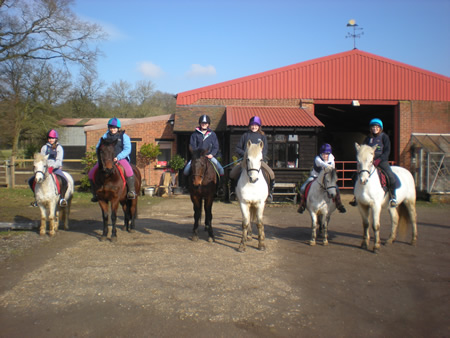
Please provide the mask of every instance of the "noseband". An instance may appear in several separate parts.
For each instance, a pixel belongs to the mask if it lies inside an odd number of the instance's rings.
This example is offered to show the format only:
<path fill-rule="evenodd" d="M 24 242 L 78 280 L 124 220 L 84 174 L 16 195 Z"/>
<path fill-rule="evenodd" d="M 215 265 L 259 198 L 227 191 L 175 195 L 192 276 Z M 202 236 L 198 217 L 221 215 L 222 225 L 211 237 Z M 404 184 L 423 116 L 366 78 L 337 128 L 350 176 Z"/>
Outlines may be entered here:
<path fill-rule="evenodd" d="M 327 186 L 326 179 L 325 180 L 326 176 L 327 175 L 332 173 L 324 173 L 323 180 L 322 178 L 322 183 L 319 183 L 320 187 L 326 192 L 329 198 L 331 198 L 330 194 L 328 190 L 332 189 L 336 189 L 337 188 L 336 185 L 331 186 Z"/>
<path fill-rule="evenodd" d="M 256 171 L 257 173 L 258 176 L 260 171 L 261 171 L 261 167 L 260 165 L 259 169 L 251 168 L 248 167 L 248 165 L 245 167 L 247 167 L 246 171 L 249 178 L 250 178 L 250 174 L 252 171 Z M 258 177 L 254 182 L 250 182 L 252 183 L 256 183 L 258 179 Z"/>

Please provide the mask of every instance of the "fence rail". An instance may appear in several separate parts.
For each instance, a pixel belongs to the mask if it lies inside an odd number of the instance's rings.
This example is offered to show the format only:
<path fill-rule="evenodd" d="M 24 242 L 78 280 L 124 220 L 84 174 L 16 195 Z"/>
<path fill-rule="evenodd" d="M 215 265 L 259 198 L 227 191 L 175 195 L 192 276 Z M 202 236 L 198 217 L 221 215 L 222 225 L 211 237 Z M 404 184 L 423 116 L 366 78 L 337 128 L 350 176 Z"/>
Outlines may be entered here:
<path fill-rule="evenodd" d="M 34 174 L 33 169 L 33 159 L 17 159 L 12 157 L 8 160 L 0 161 L 0 186 L 4 186 L 12 188 L 21 187 L 28 187 L 28 179 Z M 64 166 L 63 170 L 71 174 L 76 182 L 78 180 L 83 176 L 83 166 L 80 159 L 66 159 L 64 162 Z"/>

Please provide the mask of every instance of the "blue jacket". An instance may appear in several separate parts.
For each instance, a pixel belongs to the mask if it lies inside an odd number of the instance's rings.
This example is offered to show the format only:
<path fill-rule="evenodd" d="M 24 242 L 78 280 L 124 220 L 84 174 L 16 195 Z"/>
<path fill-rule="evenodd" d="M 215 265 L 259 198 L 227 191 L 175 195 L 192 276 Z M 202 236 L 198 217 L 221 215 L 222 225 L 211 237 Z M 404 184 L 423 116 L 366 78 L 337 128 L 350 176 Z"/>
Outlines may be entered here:
<path fill-rule="evenodd" d="M 205 134 L 202 133 L 198 127 L 197 127 L 195 131 L 190 138 L 190 145 L 193 151 L 200 149 L 204 150 L 205 149 L 209 149 L 209 153 L 207 155 L 212 154 L 215 158 L 219 150 L 219 145 L 218 141 L 217 136 L 214 131 L 208 128 Z"/>
<path fill-rule="evenodd" d="M 129 155 L 131 154 L 131 150 L 132 150 L 130 137 L 127 135 L 122 131 L 117 132 L 122 134 L 121 137 L 117 136 L 119 142 L 118 142 L 116 150 L 116 156 L 118 161 L 123 160 L 121 159 L 126 159 L 130 160 Z M 108 132 L 110 131 L 107 131 L 101 138 L 105 139 L 113 137 L 114 136 Z M 99 145 L 100 145 L 101 139 L 100 139 L 96 145 L 96 149 L 98 149 Z"/>

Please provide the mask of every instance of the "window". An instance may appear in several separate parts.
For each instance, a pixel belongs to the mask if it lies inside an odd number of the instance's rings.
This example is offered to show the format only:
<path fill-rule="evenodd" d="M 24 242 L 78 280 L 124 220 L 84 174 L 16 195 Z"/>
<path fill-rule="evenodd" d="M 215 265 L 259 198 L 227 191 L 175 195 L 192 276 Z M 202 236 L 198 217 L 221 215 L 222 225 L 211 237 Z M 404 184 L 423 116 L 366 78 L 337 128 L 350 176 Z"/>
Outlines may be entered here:
<path fill-rule="evenodd" d="M 276 134 L 272 135 L 266 135 L 268 143 L 268 148 L 269 166 L 273 168 L 298 168 L 299 164 L 299 150 L 300 148 L 298 135 L 292 134 Z"/>
<path fill-rule="evenodd" d="M 172 142 L 168 141 L 159 141 L 156 143 L 160 146 L 159 147 L 161 153 L 157 158 L 157 165 L 163 167 L 167 166 L 169 161 L 171 160 L 172 148 Z"/>

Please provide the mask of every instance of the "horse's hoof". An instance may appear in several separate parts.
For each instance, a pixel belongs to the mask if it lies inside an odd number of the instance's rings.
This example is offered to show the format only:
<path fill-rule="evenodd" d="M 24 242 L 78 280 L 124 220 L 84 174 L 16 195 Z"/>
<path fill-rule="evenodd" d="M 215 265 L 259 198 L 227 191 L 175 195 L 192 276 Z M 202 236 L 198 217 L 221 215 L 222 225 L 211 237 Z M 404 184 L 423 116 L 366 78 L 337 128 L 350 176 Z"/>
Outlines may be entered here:
<path fill-rule="evenodd" d="M 246 251 L 246 247 L 241 245 L 240 245 L 238 249 L 239 250 L 237 251 L 242 253 Z"/>
<path fill-rule="evenodd" d="M 416 240 L 412 240 L 411 243 L 412 246 L 416 246 L 417 242 Z"/>
<path fill-rule="evenodd" d="M 199 240 L 198 236 L 194 235 L 194 237 L 193 235 L 191 239 L 193 240 L 191 241 L 197 242 Z"/>
<path fill-rule="evenodd" d="M 315 246 L 316 245 L 316 241 L 314 240 L 310 240 L 309 245 L 311 246 Z"/>
<path fill-rule="evenodd" d="M 99 240 L 102 241 L 106 241 L 107 240 L 107 236 L 101 236 Z"/>
<path fill-rule="evenodd" d="M 45 236 L 46 234 L 46 232 L 40 232 L 39 235 L 41 236 Z"/>
<path fill-rule="evenodd" d="M 135 233 L 135 229 L 129 229 L 128 232 L 131 233 Z"/>
<path fill-rule="evenodd" d="M 361 244 L 361 248 L 364 249 L 366 249 L 367 251 L 368 247 L 368 246 L 366 242 L 362 242 Z"/>
<path fill-rule="evenodd" d="M 324 246 L 328 246 L 329 242 L 326 240 L 324 240 L 323 243 Z"/>
<path fill-rule="evenodd" d="M 51 237 L 55 236 L 55 232 L 53 231 L 54 232 L 49 232 L 49 236 Z"/>
<path fill-rule="evenodd" d="M 388 239 L 385 243 L 385 245 L 389 245 L 393 243 L 394 240 L 392 239 Z"/>
<path fill-rule="evenodd" d="M 117 242 L 118 239 L 117 236 L 112 236 L 110 240 L 112 241 L 110 242 Z"/>
<path fill-rule="evenodd" d="M 212 237 L 208 237 L 208 242 L 213 243 L 211 242 L 215 242 L 215 239 Z"/>
<path fill-rule="evenodd" d="M 264 244 L 259 244 L 258 246 L 258 250 L 263 251 L 267 250 L 266 249 L 266 248 Z"/>
<path fill-rule="evenodd" d="M 373 249 L 373 253 L 377 254 L 380 250 L 380 248 L 379 247 L 375 247 L 374 245 Z"/>

